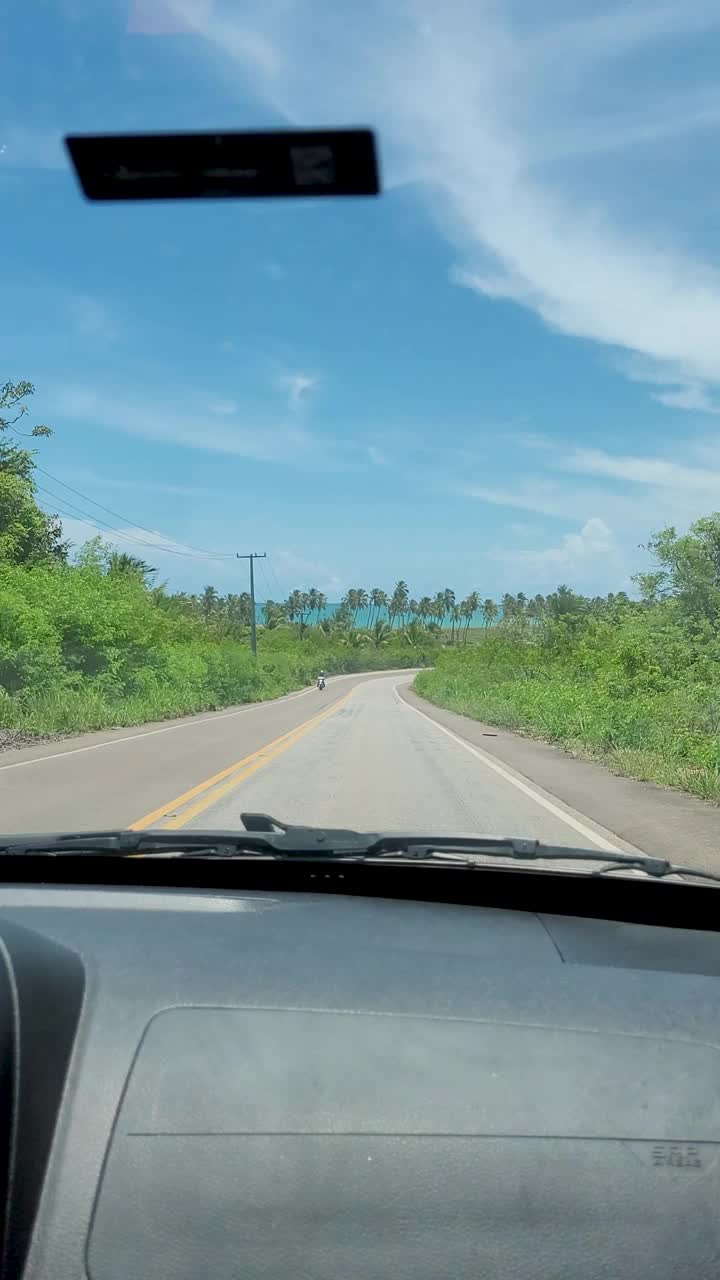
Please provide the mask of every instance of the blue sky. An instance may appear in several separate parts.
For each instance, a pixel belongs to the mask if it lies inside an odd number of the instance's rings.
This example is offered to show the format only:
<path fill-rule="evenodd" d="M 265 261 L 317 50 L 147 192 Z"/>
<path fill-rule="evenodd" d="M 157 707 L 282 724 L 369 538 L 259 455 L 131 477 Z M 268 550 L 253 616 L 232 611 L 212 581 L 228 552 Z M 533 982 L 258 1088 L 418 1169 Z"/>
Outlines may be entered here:
<path fill-rule="evenodd" d="M 65 512 L 66 532 L 78 543 L 94 532 L 80 513 L 125 531 L 113 541 L 146 556 L 175 587 L 241 589 L 245 572 L 231 553 L 265 549 L 259 596 L 314 584 L 335 598 L 350 585 L 389 586 L 402 575 L 417 596 L 451 584 L 458 592 L 546 591 L 562 580 L 590 592 L 622 588 L 645 559 L 638 546 L 652 530 L 720 508 L 720 190 L 718 168 L 720 5 L 703 0 L 603 3 L 580 0 L 357 4 L 341 0 L 122 0 L 52 0 L 10 18 L 10 50 L 0 85 L 0 194 L 3 204 L 2 379 L 30 378 L 37 386 L 33 415 L 57 431 L 42 447 L 42 503 Z M 59 142 L 66 131 L 368 125 L 377 129 L 386 191 L 378 201 L 92 206 L 82 201 Z M 223 556 L 181 555 L 191 546 Z"/>

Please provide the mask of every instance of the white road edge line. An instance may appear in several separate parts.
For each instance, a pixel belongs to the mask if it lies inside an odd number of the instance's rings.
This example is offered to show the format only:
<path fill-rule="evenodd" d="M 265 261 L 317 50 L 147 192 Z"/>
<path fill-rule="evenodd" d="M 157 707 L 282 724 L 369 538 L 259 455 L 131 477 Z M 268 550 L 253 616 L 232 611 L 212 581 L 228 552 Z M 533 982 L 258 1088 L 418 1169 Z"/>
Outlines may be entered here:
<path fill-rule="evenodd" d="M 605 852 L 614 853 L 623 852 L 618 846 L 600 836 L 587 826 L 573 817 L 533 788 L 529 783 L 521 780 L 485 752 L 471 744 L 401 697 L 398 692 L 398 685 L 394 686 L 394 694 L 397 702 L 429 722 L 438 730 L 475 757 L 483 764 L 547 811 Z"/>
<path fill-rule="evenodd" d="M 179 724 L 165 726 L 157 729 L 141 731 L 112 739 L 106 742 L 90 744 L 86 746 L 59 751 L 25 760 L 0 765 L 0 772 L 25 767 L 96 750 L 112 747 L 143 738 L 194 727 L 226 718 L 231 718 L 259 710 L 266 706 L 276 705 L 308 695 L 315 691 L 315 684 L 307 688 L 273 699 L 239 708 L 233 711 L 216 713 L 205 717 L 188 719 Z M 360 676 L 389 675 L 394 673 L 389 672 L 344 673 L 329 678 L 329 684 L 333 685 L 340 681 L 356 678 Z"/>
<path fill-rule="evenodd" d="M 0 772 L 63 758 L 82 753 L 119 745 L 149 736 L 154 736 L 213 722 L 226 718 L 232 718 L 258 710 L 266 706 L 276 705 L 305 696 L 315 691 L 315 685 L 306 689 L 290 693 L 281 697 L 239 708 L 230 712 L 222 712 L 196 719 L 189 719 L 181 723 L 151 730 L 142 731 L 115 738 L 103 743 L 95 743 L 69 750 L 56 752 L 26 760 L 0 765 Z M 335 677 L 334 681 L 352 678 L 354 673 Z"/>

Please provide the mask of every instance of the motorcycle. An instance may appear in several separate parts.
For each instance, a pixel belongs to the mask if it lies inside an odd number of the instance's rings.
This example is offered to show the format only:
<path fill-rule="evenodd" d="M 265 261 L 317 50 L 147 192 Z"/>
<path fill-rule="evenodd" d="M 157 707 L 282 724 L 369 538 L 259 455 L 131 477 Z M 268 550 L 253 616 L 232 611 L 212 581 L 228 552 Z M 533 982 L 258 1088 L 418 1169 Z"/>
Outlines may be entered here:
<path fill-rule="evenodd" d="M 320 676 L 317 680 L 317 688 L 321 691 L 325 689 L 326 682 L 324 677 Z"/>

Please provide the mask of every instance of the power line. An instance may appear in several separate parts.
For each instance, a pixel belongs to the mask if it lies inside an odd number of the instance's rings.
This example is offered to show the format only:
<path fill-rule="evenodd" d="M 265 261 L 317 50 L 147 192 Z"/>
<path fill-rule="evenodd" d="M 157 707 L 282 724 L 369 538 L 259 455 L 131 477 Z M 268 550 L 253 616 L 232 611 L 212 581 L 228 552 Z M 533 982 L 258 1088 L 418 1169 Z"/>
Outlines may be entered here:
<path fill-rule="evenodd" d="M 162 544 L 137 538 L 123 530 L 111 525 L 100 517 L 94 517 L 75 504 L 40 485 L 35 485 L 36 489 L 40 492 L 46 494 L 56 502 L 63 502 L 72 509 L 70 513 L 59 507 L 58 512 L 70 519 L 76 518 L 73 512 L 80 516 L 84 522 L 101 532 L 107 531 L 117 534 L 123 539 L 143 547 L 148 547 L 156 551 L 161 551 L 186 558 L 201 559 L 205 560 L 215 558 L 209 554 L 195 554 L 191 552 L 163 546 Z M 158 537 L 164 537 L 158 533 Z"/>
<path fill-rule="evenodd" d="M 276 590 L 279 599 L 283 599 L 284 592 L 281 586 L 274 568 L 274 563 L 271 556 L 268 561 L 268 566 L 275 586 L 274 590 Z"/>
<path fill-rule="evenodd" d="M 106 507 L 53 475 L 45 469 L 35 464 L 34 469 L 85 501 L 116 518 L 155 537 L 167 537 L 158 531 L 146 527 L 124 515 Z M 183 542 L 177 545 L 187 547 L 189 551 L 214 558 L 231 558 L 233 553 L 227 552 L 217 552 L 197 547 Z"/>

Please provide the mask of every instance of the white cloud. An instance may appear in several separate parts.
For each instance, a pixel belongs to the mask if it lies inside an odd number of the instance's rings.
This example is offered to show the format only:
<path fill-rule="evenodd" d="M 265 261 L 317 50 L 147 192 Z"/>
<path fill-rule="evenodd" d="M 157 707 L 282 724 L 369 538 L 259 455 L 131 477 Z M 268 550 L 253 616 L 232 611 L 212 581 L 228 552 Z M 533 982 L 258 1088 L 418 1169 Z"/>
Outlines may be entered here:
<path fill-rule="evenodd" d="M 667 407 L 689 411 L 694 411 L 712 414 L 720 414 L 720 404 L 709 396 L 706 390 L 699 386 L 691 384 L 677 389 L 655 393 L 653 398 Z"/>
<path fill-rule="evenodd" d="M 706 500 L 720 500 L 720 471 L 713 471 L 706 467 L 696 468 L 662 458 L 653 458 L 618 455 L 614 456 L 600 450 L 581 449 L 574 452 L 560 464 L 564 470 L 586 475 L 597 476 L 677 492 L 683 491 L 704 496 Z"/>
<path fill-rule="evenodd" d="M 59 387 L 48 401 L 54 414 L 96 430 L 108 429 L 144 439 L 208 452 L 295 465 L 317 464 L 317 449 L 315 439 L 301 427 L 259 423 L 251 426 L 240 423 L 225 426 L 210 419 L 203 407 L 207 402 L 189 393 L 179 404 L 160 399 L 132 400 L 84 387 Z"/>
<path fill-rule="evenodd" d="M 407 6 L 370 3 L 353 17 L 349 40 L 347 12 L 276 0 L 244 6 L 242 18 L 210 18 L 201 31 L 219 66 L 242 65 L 244 93 L 252 86 L 268 107 L 295 122 L 321 117 L 377 119 L 382 127 L 384 169 L 425 184 L 431 209 L 463 259 L 452 278 L 486 296 L 510 299 L 534 311 L 554 330 L 645 356 L 659 363 L 666 381 L 678 375 L 701 386 L 720 383 L 720 272 L 714 262 L 689 247 L 669 166 L 665 198 L 653 211 L 653 226 L 628 218 L 628 195 L 660 172 L 654 156 L 644 169 L 640 146 L 672 135 L 676 127 L 645 69 L 648 55 L 669 54 L 673 37 L 699 38 L 720 25 L 720 6 L 708 0 L 604 6 L 567 21 L 554 20 L 551 9 L 510 3 L 501 8 L 487 0 L 451 0 L 443 12 L 424 0 L 411 0 Z M 573 170 L 557 169 L 568 119 L 576 121 L 570 151 L 581 155 L 606 142 L 604 131 L 619 149 L 630 142 L 631 156 L 610 178 L 594 173 L 590 191 Z M 689 60 L 689 86 L 698 100 L 685 112 L 685 128 L 703 127 L 718 111 L 718 94 L 704 67 Z M 603 103 L 617 100 L 617 117 L 603 120 Z M 622 59 L 623 79 L 619 93 L 618 60 Z M 707 170 L 700 162 L 697 181 Z M 552 177 L 543 166 L 553 161 Z"/>
<path fill-rule="evenodd" d="M 288 404 L 291 410 L 296 411 L 312 391 L 317 387 L 319 380 L 316 376 L 301 372 L 289 374 L 282 374 L 279 380 L 279 385 L 288 391 Z"/>
<path fill-rule="evenodd" d="M 624 577 L 622 557 L 615 538 L 603 519 L 596 516 L 587 520 L 578 531 L 565 534 L 558 543 L 545 548 L 521 550 L 493 549 L 486 554 L 486 558 L 513 566 L 524 573 L 523 581 L 547 585 L 556 583 L 559 577 L 568 576 L 584 586 L 598 577 L 617 579 L 618 571 Z"/>
<path fill-rule="evenodd" d="M 68 471 L 60 471 L 58 479 L 81 491 L 87 488 L 163 494 L 186 497 L 208 497 L 217 498 L 217 489 L 169 482 L 120 479 L 116 477 L 101 475 L 90 469 Z"/>
<path fill-rule="evenodd" d="M 286 591 L 295 588 L 306 589 L 313 586 L 322 591 L 334 603 L 345 591 L 344 581 L 338 573 L 323 562 L 308 559 L 288 549 L 281 549 L 273 552 L 272 559 L 273 569 Z"/>
<path fill-rule="evenodd" d="M 373 465 L 381 467 L 388 465 L 388 460 L 385 454 L 376 445 L 369 445 L 367 448 L 367 454 L 368 458 Z"/>

